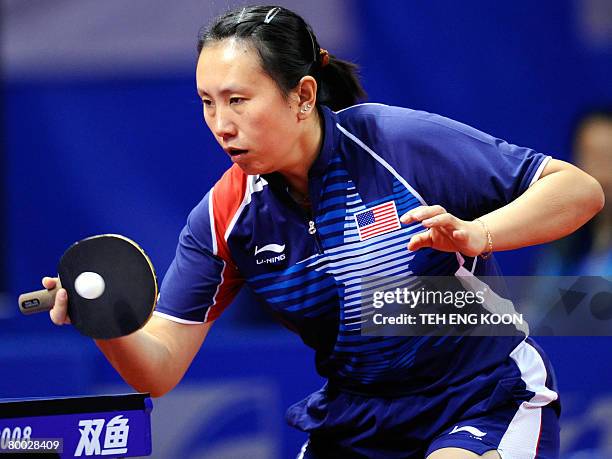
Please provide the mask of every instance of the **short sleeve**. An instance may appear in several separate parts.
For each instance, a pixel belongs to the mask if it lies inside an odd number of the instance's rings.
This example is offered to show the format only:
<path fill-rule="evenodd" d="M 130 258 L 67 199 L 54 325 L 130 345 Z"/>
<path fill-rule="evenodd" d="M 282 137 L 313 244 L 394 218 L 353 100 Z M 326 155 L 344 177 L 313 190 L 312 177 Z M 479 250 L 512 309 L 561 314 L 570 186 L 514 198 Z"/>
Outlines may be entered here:
<path fill-rule="evenodd" d="M 187 222 L 180 234 L 174 258 L 163 280 L 157 305 L 154 314 L 182 323 L 200 323 L 214 321 L 229 304 L 240 289 L 242 282 L 231 262 L 218 255 L 216 234 L 212 209 L 212 189 L 191 212 L 188 217 Z"/>
<path fill-rule="evenodd" d="M 550 157 L 531 149 L 514 145 L 466 125 L 441 116 L 419 111 L 391 107 L 376 119 L 380 130 L 377 146 L 391 166 L 417 191 L 428 205 L 439 204 L 458 217 L 464 219 L 473 219 L 508 204 L 522 194 L 532 183 L 538 179 Z"/>

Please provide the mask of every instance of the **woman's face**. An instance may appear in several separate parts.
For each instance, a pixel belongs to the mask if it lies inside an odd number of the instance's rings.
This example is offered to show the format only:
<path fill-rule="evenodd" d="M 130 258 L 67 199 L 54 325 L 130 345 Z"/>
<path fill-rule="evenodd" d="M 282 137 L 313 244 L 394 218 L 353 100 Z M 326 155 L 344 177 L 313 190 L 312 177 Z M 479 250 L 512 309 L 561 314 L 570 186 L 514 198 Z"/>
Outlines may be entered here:
<path fill-rule="evenodd" d="M 263 71 L 257 51 L 245 42 L 233 39 L 226 39 L 206 46 L 200 54 L 196 71 L 197 89 L 203 103 L 203 112 L 206 123 L 218 142 L 234 163 L 238 164 L 247 174 L 252 175 L 281 171 L 290 164 L 299 140 L 298 117 L 298 94 L 292 94 L 285 98 L 274 81 Z"/>

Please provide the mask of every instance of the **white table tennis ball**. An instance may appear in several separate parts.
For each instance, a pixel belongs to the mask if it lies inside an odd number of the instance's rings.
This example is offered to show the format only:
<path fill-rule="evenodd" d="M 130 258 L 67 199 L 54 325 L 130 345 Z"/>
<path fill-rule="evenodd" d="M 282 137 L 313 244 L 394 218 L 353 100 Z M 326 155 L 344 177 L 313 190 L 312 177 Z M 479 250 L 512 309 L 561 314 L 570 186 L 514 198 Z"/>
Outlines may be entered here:
<path fill-rule="evenodd" d="M 83 298 L 92 300 L 100 297 L 103 293 L 105 289 L 105 283 L 103 278 L 98 274 L 94 272 L 83 272 L 75 279 L 74 286 L 77 293 Z"/>

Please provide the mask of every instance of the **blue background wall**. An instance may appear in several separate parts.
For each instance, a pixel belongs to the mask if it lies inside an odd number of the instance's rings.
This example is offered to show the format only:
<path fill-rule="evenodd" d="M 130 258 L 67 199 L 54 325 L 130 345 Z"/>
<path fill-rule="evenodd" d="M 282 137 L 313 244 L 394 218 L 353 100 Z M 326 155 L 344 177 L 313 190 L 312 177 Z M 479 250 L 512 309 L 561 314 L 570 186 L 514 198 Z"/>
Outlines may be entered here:
<path fill-rule="evenodd" d="M 3 80 L 3 152 L 1 178 L 4 196 L 2 261 L 6 299 L 0 310 L 0 398 L 128 391 L 92 343 L 69 328 L 54 329 L 46 317 L 21 317 L 16 314 L 16 295 L 38 287 L 40 276 L 54 273 L 56 262 L 67 245 L 86 236 L 106 232 L 122 233 L 140 242 L 150 255 L 161 279 L 173 257 L 176 238 L 189 211 L 230 164 L 203 125 L 191 67 L 174 72 L 87 77 L 76 75 L 48 78 L 36 73 Z M 505 139 L 565 159 L 570 159 L 570 131 L 577 114 L 589 107 L 612 103 L 612 17 L 607 21 L 609 34 L 597 40 L 584 29 L 584 18 L 592 1 L 488 2 L 482 0 L 463 2 L 340 2 L 351 14 L 352 37 L 349 44 L 321 43 L 333 53 L 358 62 L 371 100 L 436 112 L 467 123 Z M 188 424 L 192 457 L 216 457 L 209 451 L 229 451 L 230 445 L 258 445 L 254 457 L 290 457 L 306 438 L 283 426 L 284 409 L 323 383 L 315 374 L 312 353 L 286 332 L 258 318 L 253 299 L 246 294 L 219 321 L 180 387 L 160 401 L 154 417 L 159 448 L 172 439 L 173 410 L 191 400 L 204 400 L 203 411 L 225 406 L 210 425 Z M 564 400 L 564 457 L 572 457 L 571 451 L 597 449 L 612 458 L 612 432 L 608 426 L 612 408 L 610 338 L 549 338 L 541 341 L 556 366 Z M 506 273 L 527 274 L 533 268 L 534 248 L 500 255 Z M 254 386 L 262 390 L 238 405 Z M 245 414 L 236 416 L 236 406 L 241 406 Z M 317 17 L 307 16 L 317 29 Z"/>

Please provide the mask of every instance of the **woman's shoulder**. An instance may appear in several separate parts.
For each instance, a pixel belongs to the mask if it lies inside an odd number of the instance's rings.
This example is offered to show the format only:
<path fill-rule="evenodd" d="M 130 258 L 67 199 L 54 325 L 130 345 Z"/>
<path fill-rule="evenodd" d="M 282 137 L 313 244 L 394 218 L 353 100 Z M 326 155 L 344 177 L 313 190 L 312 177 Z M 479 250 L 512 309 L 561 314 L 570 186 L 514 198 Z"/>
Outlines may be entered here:
<path fill-rule="evenodd" d="M 377 103 L 364 103 L 345 108 L 336 112 L 337 121 L 340 127 L 356 135 L 362 134 L 370 138 L 375 137 L 385 138 L 390 141 L 413 141 L 422 142 L 428 139 L 453 139 L 469 137 L 476 140 L 488 142 L 492 141 L 491 136 L 468 125 L 442 115 L 421 110 L 414 109 Z"/>
<path fill-rule="evenodd" d="M 364 103 L 360 104 L 356 104 L 334 112 L 340 121 L 366 120 L 371 117 L 375 118 L 382 117 L 405 117 L 409 118 L 418 116 L 418 111 L 407 108 L 379 103 Z"/>
<path fill-rule="evenodd" d="M 379 139 L 386 139 L 390 141 L 397 141 L 409 139 L 422 139 L 431 136 L 448 135 L 448 130 L 456 130 L 460 123 L 436 114 L 414 109 L 377 103 L 365 103 L 352 106 L 335 112 L 337 123 L 340 129 L 351 133 L 360 138 Z"/>

